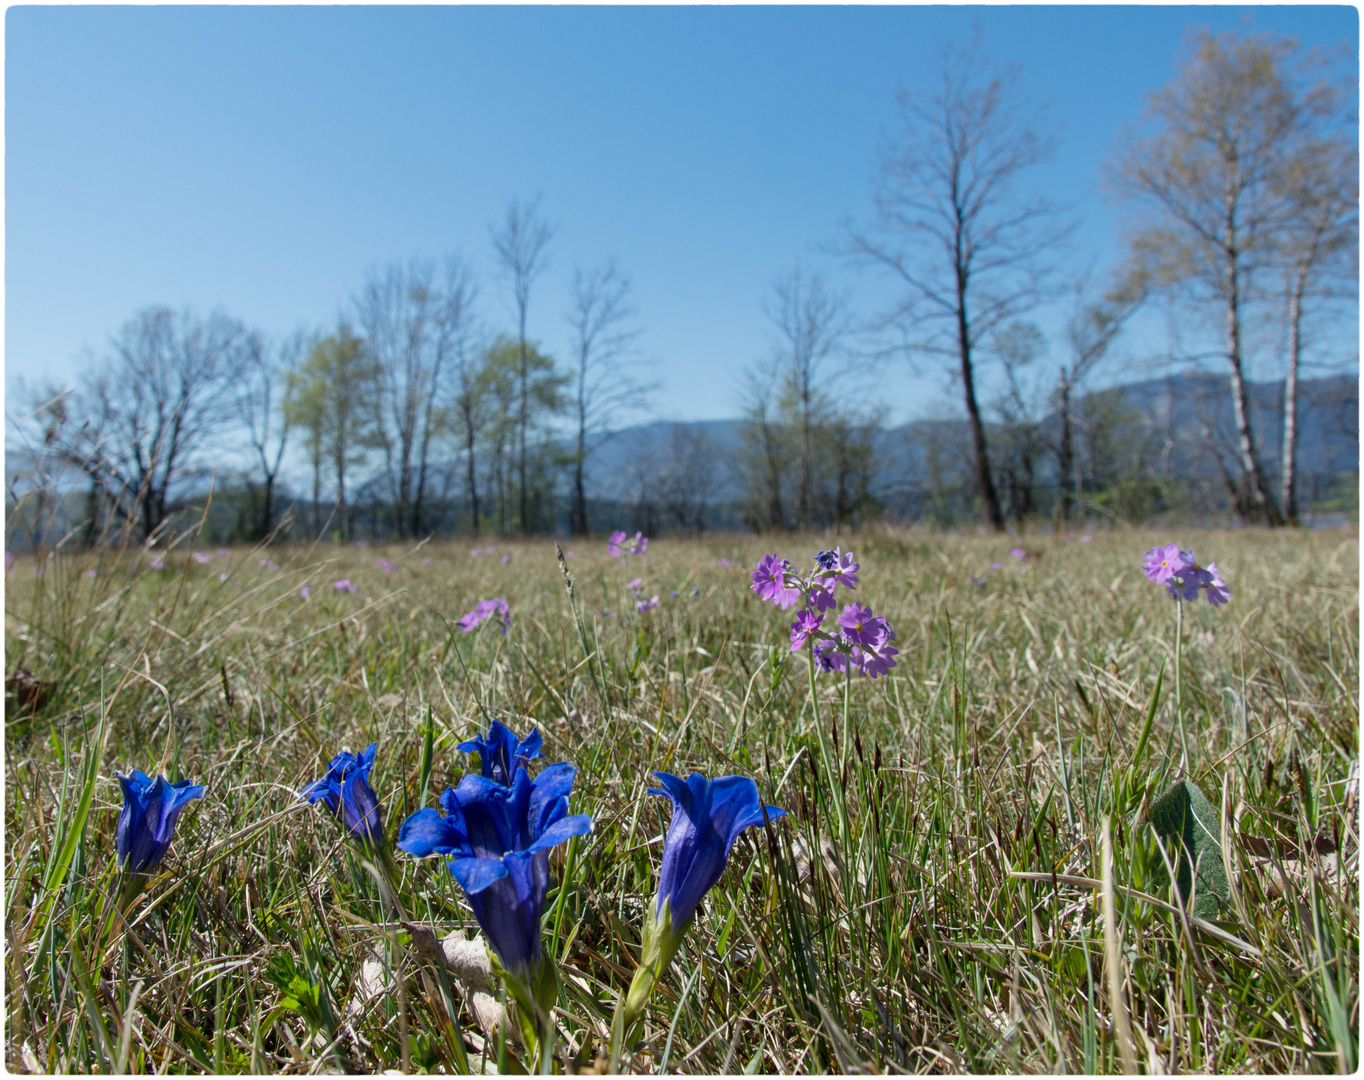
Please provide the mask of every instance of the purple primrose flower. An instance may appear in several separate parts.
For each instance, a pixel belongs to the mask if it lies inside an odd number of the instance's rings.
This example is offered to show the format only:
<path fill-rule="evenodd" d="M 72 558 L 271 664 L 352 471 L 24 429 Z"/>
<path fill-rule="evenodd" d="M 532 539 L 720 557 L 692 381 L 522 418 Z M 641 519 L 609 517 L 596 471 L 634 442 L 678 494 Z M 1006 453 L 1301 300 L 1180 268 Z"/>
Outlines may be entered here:
<path fill-rule="evenodd" d="M 467 633 L 472 631 L 495 614 L 501 614 L 503 623 L 502 632 L 504 636 L 509 630 L 511 620 L 509 606 L 506 601 L 498 598 L 479 601 L 474 609 L 464 615 L 457 621 L 457 625 L 461 631 Z"/>
<path fill-rule="evenodd" d="M 751 574 L 753 591 L 762 599 L 769 601 L 784 610 L 798 602 L 801 598 L 800 587 L 788 585 L 786 575 L 787 563 L 775 554 L 767 554 L 760 559 L 755 570 Z"/>

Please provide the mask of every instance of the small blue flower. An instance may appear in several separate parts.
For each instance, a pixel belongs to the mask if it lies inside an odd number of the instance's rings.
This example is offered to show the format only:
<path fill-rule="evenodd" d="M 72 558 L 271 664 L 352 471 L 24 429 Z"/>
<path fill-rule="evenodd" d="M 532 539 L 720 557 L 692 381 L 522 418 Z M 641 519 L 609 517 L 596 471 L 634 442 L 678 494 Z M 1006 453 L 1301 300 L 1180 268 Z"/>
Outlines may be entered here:
<path fill-rule="evenodd" d="M 706 893 L 719 880 L 738 835 L 751 826 L 764 824 L 763 807 L 755 781 L 747 777 L 727 776 L 711 781 L 693 771 L 686 781 L 665 772 L 653 773 L 667 790 L 649 789 L 650 793 L 671 798 L 674 813 L 664 843 L 655 913 L 661 915 L 665 899 L 669 906 L 672 933 L 680 936 Z M 785 811 L 770 805 L 766 809 L 769 820 L 784 816 Z"/>
<path fill-rule="evenodd" d="M 550 849 L 593 828 L 588 815 L 568 815 L 568 799 L 577 769 L 569 762 L 547 766 L 532 782 L 524 768 L 517 768 L 511 786 L 502 785 L 485 776 L 466 775 L 455 789 L 446 789 L 440 800 L 445 816 L 433 807 L 420 809 L 403 823 L 396 846 L 416 857 L 448 856 L 450 872 L 463 888 L 479 924 L 505 970 L 520 979 L 539 966 L 541 956 L 540 925 L 548 886 Z"/>
<path fill-rule="evenodd" d="M 826 550 L 820 550 L 814 557 L 814 561 L 819 568 L 826 571 L 832 569 L 839 559 L 834 551 Z"/>
<path fill-rule="evenodd" d="M 367 780 L 375 760 L 378 743 L 371 743 L 360 755 L 342 751 L 331 760 L 326 775 L 303 790 L 299 796 L 312 804 L 322 800 L 341 821 L 351 837 L 378 850 L 383 848 L 385 841 L 381 814 L 376 795 Z"/>
<path fill-rule="evenodd" d="M 117 825 L 116 844 L 119 866 L 122 871 L 133 874 L 148 874 L 159 865 L 171 842 L 176 821 L 182 809 L 191 801 L 204 796 L 205 788 L 186 780 L 170 783 L 160 774 L 154 779 L 139 770 L 135 770 L 128 776 L 116 772 L 124 797 L 124 803 Z"/>
<path fill-rule="evenodd" d="M 516 769 L 524 767 L 532 760 L 541 756 L 542 737 L 537 729 L 533 729 L 525 738 L 519 741 L 514 733 L 500 722 L 492 720 L 487 738 L 479 735 L 458 745 L 460 751 L 480 754 L 481 776 L 502 785 L 509 785 Z"/>

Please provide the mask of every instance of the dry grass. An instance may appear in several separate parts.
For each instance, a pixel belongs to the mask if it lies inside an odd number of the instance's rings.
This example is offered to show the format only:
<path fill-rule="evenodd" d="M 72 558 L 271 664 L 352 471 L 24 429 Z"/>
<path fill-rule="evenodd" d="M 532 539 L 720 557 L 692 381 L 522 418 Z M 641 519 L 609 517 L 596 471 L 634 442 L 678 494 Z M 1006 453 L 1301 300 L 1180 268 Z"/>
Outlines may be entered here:
<path fill-rule="evenodd" d="M 873 533 L 854 540 L 864 570 L 858 596 L 897 628 L 901 663 L 889 679 L 821 682 L 814 717 L 804 659 L 787 651 L 786 617 L 751 594 L 744 568 L 769 549 L 805 563 L 821 538 L 658 540 L 625 570 L 596 541 L 567 544 L 593 651 L 584 656 L 550 542 L 498 543 L 496 555 L 471 558 L 468 543 L 325 550 L 244 551 L 201 565 L 179 550 L 159 572 L 129 552 L 20 561 L 6 581 L 7 671 L 29 670 L 43 685 L 9 695 L 6 716 L 6 1058 L 11 1070 L 291 1072 L 459 1067 L 459 1049 L 369 878 L 334 824 L 296 800 L 337 749 L 380 743 L 374 779 L 390 831 L 423 801 L 422 748 L 429 722 L 435 750 L 425 803 L 464 772 L 454 745 L 493 717 L 545 733 L 547 758 L 579 765 L 572 810 L 593 815 L 596 833 L 557 851 L 544 939 L 561 961 L 560 1049 L 566 1069 L 594 1060 L 638 953 L 641 915 L 653 889 L 667 803 L 644 793 L 650 769 L 753 774 L 765 798 L 792 812 L 769 835 L 746 833 L 657 996 L 635 1067 L 652 1071 L 1120 1071 L 1124 1054 L 1111 1025 L 1128 1016 L 1136 1062 L 1147 1071 L 1310 1071 L 1354 1068 L 1358 1033 L 1358 537 L 1243 531 L 1175 537 L 1216 562 L 1235 595 L 1228 608 L 1193 607 L 1186 622 L 1181 691 L 1190 777 L 1222 811 L 1230 896 L 1212 927 L 1185 917 L 1145 813 L 1182 767 L 1172 688 L 1173 606 L 1137 569 L 1143 550 L 1167 537 L 1135 532 L 1098 533 L 1091 544 L 1029 537 L 1021 567 L 1000 540 Z M 112 772 L 137 767 L 207 784 L 208 796 L 185 812 L 163 872 L 138 903 L 131 930 L 104 932 L 120 797 Z M 439 931 L 474 926 L 458 889 L 440 867 L 400 858 L 408 908 Z M 454 632 L 453 620 L 487 596 L 505 596 L 515 613 L 511 634 Z M 361 964 L 375 952 L 407 975 L 404 993 L 363 994 Z M 1114 925 L 1105 933 L 1100 836 L 1112 820 Z M 623 584 L 637 575 L 664 598 L 660 610 L 637 617 Z M 284 1007 L 290 977 L 318 994 L 313 1012 Z M 458 1026 L 477 1069 L 483 1037 L 466 1010 Z M 1138 743 L 1164 665 L 1149 739 Z M 355 596 L 331 588 L 342 576 L 359 585 Z M 1109 989 L 1107 946 L 1123 1001 Z"/>

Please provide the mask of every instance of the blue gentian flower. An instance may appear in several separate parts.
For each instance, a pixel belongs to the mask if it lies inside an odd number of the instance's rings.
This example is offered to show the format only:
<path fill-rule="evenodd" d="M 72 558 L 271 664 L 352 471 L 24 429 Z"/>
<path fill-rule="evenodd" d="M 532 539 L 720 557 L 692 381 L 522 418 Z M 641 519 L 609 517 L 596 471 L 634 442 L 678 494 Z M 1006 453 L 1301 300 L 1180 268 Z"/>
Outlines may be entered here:
<path fill-rule="evenodd" d="M 481 775 L 501 785 L 510 785 L 516 769 L 526 766 L 531 760 L 541 756 L 542 738 L 537 729 L 533 729 L 524 739 L 518 740 L 515 734 L 500 722 L 492 720 L 487 738 L 480 735 L 459 744 L 457 749 L 467 753 L 478 753 L 480 757 Z"/>
<path fill-rule="evenodd" d="M 671 925 L 680 935 L 704 896 L 721 876 L 732 848 L 740 833 L 751 826 L 764 824 L 763 806 L 756 783 L 748 777 L 728 776 L 711 781 L 693 771 L 685 782 L 670 773 L 653 773 L 666 790 L 649 789 L 650 793 L 671 798 L 674 811 L 665 841 L 655 911 L 660 916 L 665 902 L 669 904 Z M 770 805 L 766 809 L 769 821 L 785 815 L 783 810 Z"/>
<path fill-rule="evenodd" d="M 205 788 L 184 779 L 173 784 L 160 775 L 153 778 L 137 769 L 128 776 L 116 772 L 124 797 L 124 804 L 117 824 L 116 847 L 120 870 L 130 874 L 147 874 L 157 868 L 171 843 L 174 827 L 179 814 L 189 802 L 204 796 Z"/>
<path fill-rule="evenodd" d="M 378 850 L 383 849 L 385 842 L 381 814 L 377 798 L 367 779 L 375 760 L 378 743 L 372 743 L 359 755 L 342 751 L 331 760 L 326 775 L 303 790 L 299 797 L 313 804 L 321 800 L 342 823 L 351 837 Z"/>
<path fill-rule="evenodd" d="M 654 772 L 665 790 L 649 789 L 651 793 L 671 798 L 674 813 L 665 838 L 654 916 L 645 920 L 641 958 L 629 987 L 618 1004 L 612 1030 L 612 1060 L 616 1063 L 638 1024 L 650 995 L 675 955 L 700 902 L 721 876 L 738 835 L 748 827 L 764 824 L 764 808 L 769 821 L 785 815 L 781 809 L 763 804 L 754 780 L 738 776 L 720 777 L 713 782 L 693 771 L 686 781 L 665 772 Z"/>
<path fill-rule="evenodd" d="M 568 798 L 577 768 L 569 763 L 550 765 L 532 781 L 524 768 L 517 768 L 510 787 L 484 776 L 466 775 L 455 789 L 447 788 L 439 800 L 446 814 L 430 807 L 419 810 L 403 823 L 396 846 L 418 858 L 439 854 L 449 857 L 449 871 L 464 889 L 476 919 L 506 972 L 523 981 L 541 962 L 540 926 L 549 880 L 548 850 L 593 828 L 588 815 L 568 815 Z"/>

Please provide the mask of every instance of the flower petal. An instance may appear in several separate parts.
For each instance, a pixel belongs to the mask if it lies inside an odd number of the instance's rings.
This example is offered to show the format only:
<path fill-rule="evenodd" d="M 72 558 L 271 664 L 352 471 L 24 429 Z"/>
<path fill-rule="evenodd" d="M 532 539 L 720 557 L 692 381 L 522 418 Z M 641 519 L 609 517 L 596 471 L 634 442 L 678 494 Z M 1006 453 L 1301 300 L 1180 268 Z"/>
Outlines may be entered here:
<path fill-rule="evenodd" d="M 508 876 L 508 870 L 501 861 L 474 857 L 465 857 L 452 860 L 448 863 L 451 874 L 470 896 L 482 892 L 499 880 Z"/>

